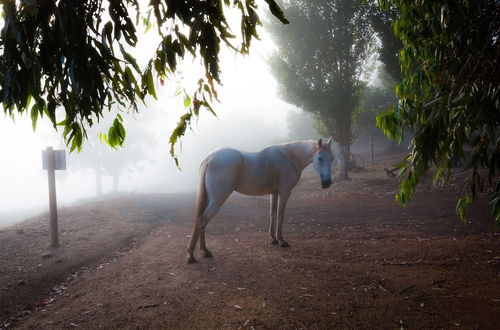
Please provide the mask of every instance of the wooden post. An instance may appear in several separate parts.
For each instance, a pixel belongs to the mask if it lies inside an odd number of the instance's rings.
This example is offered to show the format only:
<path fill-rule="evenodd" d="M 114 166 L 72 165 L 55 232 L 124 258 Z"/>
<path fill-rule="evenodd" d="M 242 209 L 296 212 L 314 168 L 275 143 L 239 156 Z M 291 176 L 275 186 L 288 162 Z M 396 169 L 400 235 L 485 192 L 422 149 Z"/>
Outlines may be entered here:
<path fill-rule="evenodd" d="M 371 137 L 370 140 L 370 157 L 371 165 L 374 165 L 374 146 L 373 137 Z"/>
<path fill-rule="evenodd" d="M 55 248 L 59 247 L 58 227 L 57 206 L 56 194 L 55 175 L 55 162 L 54 155 L 52 146 L 46 148 L 47 158 L 47 171 L 48 175 L 49 197 L 49 206 L 50 220 L 51 242 L 51 246 Z"/>

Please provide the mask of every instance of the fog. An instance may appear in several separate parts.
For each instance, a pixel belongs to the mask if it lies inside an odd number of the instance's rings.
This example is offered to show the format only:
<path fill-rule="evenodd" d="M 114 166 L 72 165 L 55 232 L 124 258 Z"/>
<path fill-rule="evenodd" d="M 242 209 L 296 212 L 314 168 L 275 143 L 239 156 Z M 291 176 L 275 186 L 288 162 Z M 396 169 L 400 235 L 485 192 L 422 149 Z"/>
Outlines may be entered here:
<path fill-rule="evenodd" d="M 81 153 L 74 152 L 70 154 L 61 137 L 61 130 L 57 131 L 46 121 L 39 120 L 36 131 L 32 130 L 30 118 L 26 115 L 14 117 L 15 121 L 4 115 L 0 120 L 0 227 L 20 221 L 27 217 L 48 210 L 47 172 L 41 169 L 41 151 L 48 146 L 67 151 L 67 171 L 56 171 L 58 206 L 66 206 L 92 198 L 112 196 L 116 193 L 162 193 L 194 191 L 197 186 L 199 165 L 209 152 L 226 145 L 247 151 L 257 151 L 267 145 L 287 141 L 287 116 L 300 110 L 278 99 L 276 91 L 276 82 L 269 72 L 265 58 L 273 48 L 270 39 L 262 30 L 261 40 L 253 42 L 250 56 L 242 56 L 228 50 L 221 51 L 222 85 L 217 88 L 220 101 L 213 104 L 217 117 L 204 110 L 175 149 L 181 165 L 178 169 L 169 153 L 169 137 L 179 118 L 185 112 L 182 99 L 173 95 L 178 87 L 193 91 L 202 72 L 199 60 L 187 60 L 181 68 L 181 74 L 165 82 L 165 86 L 157 85 L 158 100 L 151 99 L 135 113 L 122 113 L 127 131 L 127 137 L 123 149 L 113 150 L 98 140 L 98 134 L 107 130 L 116 113 L 116 109 L 107 115 L 100 125 L 91 128 Z M 158 40 L 153 35 L 141 37 L 138 49 L 145 51 L 137 53 L 138 61 L 142 67 L 154 51 Z M 305 131 L 310 132 L 310 138 L 317 138 L 312 128 Z M 100 174 L 96 172 L 96 162 L 100 162 Z M 60 111 L 57 120 L 62 120 L 65 114 Z"/>
<path fill-rule="evenodd" d="M 283 142 L 286 137 L 286 116 L 294 107 L 278 99 L 276 95 L 275 82 L 269 73 L 263 57 L 267 55 L 269 40 L 264 39 L 255 43 L 251 55 L 244 57 L 227 51 L 222 54 L 223 85 L 218 88 L 220 102 L 213 103 L 218 117 L 203 111 L 176 149 L 180 162 L 181 171 L 177 168 L 169 153 L 168 139 L 180 116 L 184 111 L 182 99 L 173 95 L 179 83 L 174 80 L 165 82 L 165 87 L 158 86 L 158 100 L 150 99 L 146 107 L 141 107 L 138 113 L 129 113 L 124 115 L 127 136 L 123 150 L 112 150 L 98 140 L 98 132 L 106 132 L 106 126 L 114 117 L 112 112 L 102 124 L 89 130 L 89 138 L 80 154 L 67 150 L 67 171 L 56 171 L 58 206 L 64 206 L 86 198 L 94 198 L 97 194 L 96 173 L 92 166 L 97 155 L 101 156 L 102 168 L 102 193 L 106 195 L 113 192 L 113 170 L 121 167 L 118 192 L 125 193 L 182 192 L 195 191 L 198 178 L 198 168 L 201 161 L 210 151 L 223 146 L 229 146 L 249 151 L 256 151 L 269 144 Z M 41 151 L 50 145 L 57 149 L 66 149 L 60 135 L 47 121 L 39 120 L 36 131 L 32 130 L 29 117 L 25 115 L 17 118 L 2 117 L 0 121 L 0 227 L 36 213 L 48 210 L 47 173 L 41 169 Z M 195 62 L 188 61 L 184 66 L 182 87 L 195 88 L 195 83 L 200 76 Z M 155 40 L 144 39 L 144 49 L 154 49 Z M 150 55 L 142 52 L 138 60 L 143 62 Z M 64 118 L 62 113 L 57 120 Z"/>

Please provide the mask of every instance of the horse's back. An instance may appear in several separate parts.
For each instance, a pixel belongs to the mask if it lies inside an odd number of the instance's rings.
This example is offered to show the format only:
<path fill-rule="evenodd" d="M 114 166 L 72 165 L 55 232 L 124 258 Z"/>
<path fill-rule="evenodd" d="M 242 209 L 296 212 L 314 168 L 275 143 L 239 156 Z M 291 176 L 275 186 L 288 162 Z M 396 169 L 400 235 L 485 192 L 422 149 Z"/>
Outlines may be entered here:
<path fill-rule="evenodd" d="M 241 152 L 235 149 L 226 147 L 222 148 L 216 150 L 211 153 L 205 158 L 204 162 L 209 164 L 210 167 L 228 167 L 240 165 L 243 159 L 243 156 Z"/>
<path fill-rule="evenodd" d="M 235 183 L 241 171 L 243 160 L 243 156 L 241 152 L 235 149 L 229 148 L 222 148 L 214 151 L 206 157 L 203 163 L 206 164 L 206 168 L 205 179 L 207 184 L 211 183 L 220 185 L 221 184 L 227 188 L 235 189 Z"/>
<path fill-rule="evenodd" d="M 205 160 L 207 166 L 206 178 L 215 190 L 217 185 L 221 185 L 221 190 L 231 189 L 247 195 L 261 195 L 273 193 L 277 191 L 280 185 L 284 184 L 288 186 L 290 181 L 293 186 L 298 178 L 295 170 L 290 162 L 283 154 L 281 150 L 282 145 L 274 145 L 266 148 L 257 153 L 245 152 L 230 148 L 221 148 L 209 154 Z"/>

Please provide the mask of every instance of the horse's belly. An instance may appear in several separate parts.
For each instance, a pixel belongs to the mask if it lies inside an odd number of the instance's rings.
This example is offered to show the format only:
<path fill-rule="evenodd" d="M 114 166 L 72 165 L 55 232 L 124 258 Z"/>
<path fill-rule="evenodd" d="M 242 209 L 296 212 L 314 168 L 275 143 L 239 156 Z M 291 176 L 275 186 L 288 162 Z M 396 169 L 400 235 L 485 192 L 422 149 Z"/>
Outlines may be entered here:
<path fill-rule="evenodd" d="M 239 186 L 235 191 L 242 194 L 252 196 L 256 196 L 267 195 L 277 191 L 277 187 L 274 189 L 270 189 L 270 187 L 266 186 L 259 187 L 257 186 L 250 187 L 244 186 Z"/>
<path fill-rule="evenodd" d="M 236 189 L 237 192 L 245 195 L 254 196 L 258 196 L 270 194 L 276 191 L 278 189 L 269 189 L 269 187 L 249 187 L 241 186 Z"/>
<path fill-rule="evenodd" d="M 278 177 L 266 177 L 262 175 L 251 175 L 254 173 L 247 173 L 247 175 L 243 175 L 240 179 L 237 186 L 236 191 L 243 194 L 248 195 L 254 196 L 265 195 L 270 194 L 278 190 Z"/>

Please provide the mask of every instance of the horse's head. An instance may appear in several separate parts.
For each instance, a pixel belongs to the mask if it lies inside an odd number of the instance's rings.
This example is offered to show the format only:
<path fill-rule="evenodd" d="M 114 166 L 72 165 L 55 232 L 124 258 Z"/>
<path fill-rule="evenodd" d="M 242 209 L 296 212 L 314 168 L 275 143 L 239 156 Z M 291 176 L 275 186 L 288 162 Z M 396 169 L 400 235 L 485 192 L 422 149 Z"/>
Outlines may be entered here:
<path fill-rule="evenodd" d="M 317 150 L 314 154 L 313 159 L 313 163 L 316 170 L 320 175 L 322 188 L 327 188 L 331 185 L 332 181 L 331 176 L 331 164 L 334 158 L 330 148 L 332 140 L 331 136 L 326 143 L 322 143 L 322 139 L 318 140 L 317 145 Z"/>

